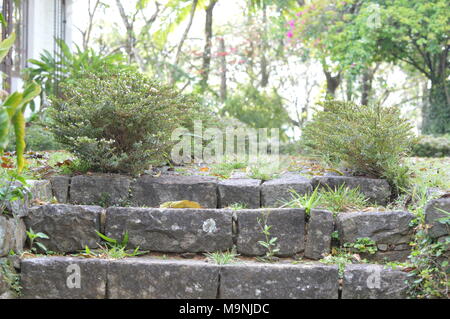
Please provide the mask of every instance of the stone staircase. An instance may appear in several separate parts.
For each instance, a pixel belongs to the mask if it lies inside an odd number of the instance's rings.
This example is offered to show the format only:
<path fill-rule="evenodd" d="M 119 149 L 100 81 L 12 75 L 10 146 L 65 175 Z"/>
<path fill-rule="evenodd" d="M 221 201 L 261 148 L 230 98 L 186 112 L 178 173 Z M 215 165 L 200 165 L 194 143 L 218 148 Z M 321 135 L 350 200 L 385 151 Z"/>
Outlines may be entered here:
<path fill-rule="evenodd" d="M 313 210 L 307 215 L 304 209 L 275 208 L 280 199 L 288 198 L 290 188 L 302 193 L 310 192 L 319 182 L 290 174 L 268 183 L 242 178 L 223 181 L 203 176 L 172 176 L 131 178 L 117 175 L 59 176 L 37 184 L 34 191 L 44 201 L 55 195 L 59 203 L 27 207 L 19 219 L 15 218 L 16 226 L 47 234 L 50 238 L 40 240 L 47 248 L 57 254 L 34 258 L 23 258 L 18 265 L 23 298 L 206 298 L 210 299 L 249 298 L 324 298 L 328 299 L 379 298 L 406 298 L 408 273 L 374 263 L 384 260 L 404 261 L 409 252 L 408 244 L 412 238 L 411 222 L 415 216 L 408 212 L 359 212 L 334 215 L 325 210 Z M 330 252 L 333 242 L 333 234 L 338 234 L 340 244 L 366 237 L 376 241 L 378 252 L 368 257 L 374 261 L 370 264 L 347 264 L 344 268 L 317 261 Z M 147 255 L 123 259 L 89 258 L 74 255 L 87 247 L 94 250 L 101 241 L 96 231 L 118 240 L 129 234 L 128 248 L 149 251 Z M 367 179 L 328 178 L 319 180 L 321 184 L 335 186 L 342 182 L 364 190 L 374 202 L 383 202 L 390 193 L 379 180 L 369 186 Z M 259 242 L 266 239 L 261 230 L 261 223 L 270 226 L 270 237 L 276 239 L 278 261 L 261 263 L 255 257 L 265 256 L 266 250 Z M 240 258 L 234 263 L 218 265 L 205 258 L 204 253 L 229 251 L 235 249 Z M 198 201 L 205 209 L 157 208 L 162 202 L 185 199 Z M 3 252 L 23 246 L 25 237 L 15 238 L 14 243 L 0 240 L 0 247 Z M 234 203 L 245 204 L 249 209 L 233 210 L 224 207 Z"/>
<path fill-rule="evenodd" d="M 338 266 L 316 263 L 306 264 L 243 262 L 224 265 L 217 265 L 198 260 L 162 259 L 145 257 L 114 260 L 61 257 L 43 257 L 22 260 L 21 268 L 22 272 L 23 298 L 75 298 L 122 299 L 127 298 L 140 299 L 144 298 L 191 299 L 205 298 L 210 299 L 255 299 L 292 298 L 307 299 L 404 298 L 406 294 L 406 273 L 379 265 L 359 264 L 346 266 L 343 279 L 339 279 Z"/>

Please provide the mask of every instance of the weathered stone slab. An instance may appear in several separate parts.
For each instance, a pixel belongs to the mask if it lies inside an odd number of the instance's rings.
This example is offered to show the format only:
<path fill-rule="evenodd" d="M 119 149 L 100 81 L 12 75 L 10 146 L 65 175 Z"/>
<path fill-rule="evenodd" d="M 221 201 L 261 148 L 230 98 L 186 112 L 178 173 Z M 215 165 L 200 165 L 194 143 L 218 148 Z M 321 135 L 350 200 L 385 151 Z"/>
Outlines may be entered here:
<path fill-rule="evenodd" d="M 28 212 L 29 207 L 33 205 L 36 200 L 47 202 L 51 201 L 53 197 L 52 192 L 50 181 L 46 180 L 27 180 L 27 187 L 29 191 L 29 194 L 25 194 L 24 199 L 19 199 L 11 202 L 7 202 L 7 209 L 12 212 L 15 216 L 22 217 L 26 216 Z M 18 180 L 13 183 L 14 186 L 20 186 L 22 185 Z"/>
<path fill-rule="evenodd" d="M 334 220 L 332 212 L 321 210 L 311 210 L 307 233 L 306 242 L 305 253 L 305 257 L 312 259 L 320 259 L 330 252 L 331 246 L 331 236 L 334 229 Z"/>
<path fill-rule="evenodd" d="M 342 295 L 342 299 L 403 299 L 407 297 L 407 286 L 406 282 L 408 274 L 399 270 L 394 270 L 390 268 L 386 268 L 382 265 L 368 264 L 350 264 L 345 267 Z"/>
<path fill-rule="evenodd" d="M 47 202 L 52 200 L 53 196 L 51 182 L 48 180 L 29 180 L 27 181 L 32 196 L 31 200 L 39 200 Z"/>
<path fill-rule="evenodd" d="M 100 220 L 103 209 L 98 206 L 81 206 L 73 205 L 57 204 L 55 205 L 48 205 L 32 207 L 25 221 L 27 228 L 32 228 L 34 232 L 42 232 L 49 236 L 49 239 L 38 239 L 50 250 L 60 252 L 73 252 L 83 249 L 87 246 L 91 248 L 95 248 L 100 240 L 98 236 L 95 232 L 100 230 Z"/>
<path fill-rule="evenodd" d="M 409 225 L 415 216 L 410 212 L 392 211 L 390 212 L 368 212 L 342 213 L 337 216 L 337 227 L 341 244 L 350 243 L 354 243 L 359 238 L 369 238 L 377 244 L 378 251 L 374 254 L 363 254 L 363 257 L 375 261 L 402 261 L 406 260 L 410 252 L 410 247 L 408 244 L 413 238 L 413 228 Z"/>
<path fill-rule="evenodd" d="M 171 176 L 166 175 L 159 177 L 143 176 L 137 179 L 132 185 L 132 201 L 133 205 L 138 206 L 159 207 L 162 203 L 170 201 L 188 200 L 198 202 L 203 208 L 217 208 L 217 179 L 209 177 L 199 176 Z"/>
<path fill-rule="evenodd" d="M 315 176 L 312 180 L 313 188 L 318 187 L 316 186 L 327 188 L 336 189 L 343 185 L 352 189 L 357 188 L 360 192 L 366 196 L 370 202 L 382 205 L 386 204 L 389 200 L 391 193 L 390 187 L 387 181 L 382 179 L 376 179 L 359 177 L 343 176 Z"/>
<path fill-rule="evenodd" d="M 67 203 L 69 198 L 69 187 L 71 178 L 68 176 L 54 176 L 50 178 L 51 185 L 52 187 L 53 193 L 59 203 Z"/>
<path fill-rule="evenodd" d="M 270 227 L 271 238 L 277 237 L 276 246 L 279 249 L 278 256 L 291 256 L 304 250 L 305 222 L 305 214 L 304 209 L 291 209 L 285 208 L 277 209 L 272 209 L 240 210 L 235 211 L 237 218 L 238 227 L 237 244 L 237 249 L 239 253 L 243 255 L 258 256 L 264 255 L 267 250 L 257 242 L 266 240 L 258 220 L 260 221 L 262 225 L 266 224 Z"/>
<path fill-rule="evenodd" d="M 428 230 L 428 234 L 433 238 L 438 238 L 442 236 L 448 236 L 450 233 L 450 225 L 439 222 L 438 220 L 448 216 L 444 212 L 450 213 L 450 197 L 446 197 L 448 198 L 443 198 L 435 199 L 431 201 L 426 205 L 425 210 L 425 222 L 432 227 Z"/>
<path fill-rule="evenodd" d="M 232 248 L 232 212 L 228 210 L 198 209 L 174 209 L 142 208 L 118 208 L 112 207 L 107 210 L 106 225 L 106 235 L 120 240 L 128 231 L 130 247 L 139 247 L 144 250 L 167 252 L 203 252 L 222 251 Z"/>
<path fill-rule="evenodd" d="M 105 175 L 79 176 L 75 176 L 71 178 L 70 189 L 70 202 L 74 204 L 97 205 L 105 206 L 118 205 L 122 204 L 128 200 L 131 182 L 130 177 L 112 174 L 103 174 Z"/>
<path fill-rule="evenodd" d="M 260 208 L 261 204 L 260 189 L 261 180 L 253 179 L 245 178 L 247 179 L 228 179 L 219 181 L 218 186 L 221 207 L 227 207 L 233 204 L 243 204 L 247 208 Z"/>
<path fill-rule="evenodd" d="M 25 225 L 22 219 L 18 217 L 6 216 L 0 215 L 0 257 L 7 256 L 11 250 L 17 253 L 22 252 L 26 239 L 26 230 Z"/>
<path fill-rule="evenodd" d="M 339 232 L 339 236 L 341 243 L 350 243 L 354 242 L 359 238 L 367 237 L 379 244 L 388 244 L 396 245 L 408 243 L 412 240 L 412 235 L 413 231 L 410 224 L 414 217 L 413 213 L 398 211 L 382 212 L 376 211 L 371 212 L 365 212 L 343 213 L 337 215 L 337 228 Z"/>
<path fill-rule="evenodd" d="M 25 299 L 104 299 L 106 296 L 106 287 L 107 261 L 99 259 L 88 259 L 68 257 L 44 257 L 40 258 L 32 258 L 23 260 L 21 266 L 21 282 L 23 297 Z"/>
<path fill-rule="evenodd" d="M 309 179 L 298 174 L 291 173 L 287 173 L 278 178 L 264 182 L 261 186 L 261 199 L 262 207 L 279 207 L 287 201 L 292 200 L 292 196 L 291 189 L 301 195 L 312 192 L 312 185 Z"/>
<path fill-rule="evenodd" d="M 120 260 L 111 261 L 108 270 L 108 298 L 115 299 L 209 299 L 216 298 L 219 282 L 219 267 L 215 265 L 193 260 L 165 260 L 145 258 L 129 258 Z"/>
<path fill-rule="evenodd" d="M 221 269 L 220 294 L 219 297 L 225 299 L 338 299 L 338 270 L 337 266 L 317 264 L 268 264 L 247 262 L 249 263 L 230 264 L 224 265 Z"/>

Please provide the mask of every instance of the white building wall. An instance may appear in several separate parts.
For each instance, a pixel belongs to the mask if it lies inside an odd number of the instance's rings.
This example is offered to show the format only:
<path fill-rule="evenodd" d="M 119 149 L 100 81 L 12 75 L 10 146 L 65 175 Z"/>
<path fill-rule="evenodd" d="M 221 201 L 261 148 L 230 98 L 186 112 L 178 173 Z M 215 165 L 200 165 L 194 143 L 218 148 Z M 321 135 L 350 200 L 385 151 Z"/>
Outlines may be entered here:
<path fill-rule="evenodd" d="M 46 50 L 53 54 L 54 46 L 54 37 L 55 31 L 54 20 L 55 12 L 54 14 L 56 0 L 28 0 L 28 17 L 27 30 L 28 34 L 27 47 L 27 59 L 38 59 L 45 49 Z M 72 48 L 73 16 L 73 0 L 66 0 L 66 14 L 65 37 L 66 43 Z M 23 82 L 20 77 L 13 77 L 11 85 L 13 90 L 22 90 Z"/>
<path fill-rule="evenodd" d="M 54 43 L 54 36 L 55 32 L 54 27 L 54 20 L 55 0 L 29 0 L 28 48 L 28 58 L 39 58 L 40 54 L 45 50 L 52 52 Z M 65 35 L 67 44 L 71 46 L 72 44 L 72 23 L 73 19 L 72 4 L 73 0 L 66 0 L 66 33 Z"/>

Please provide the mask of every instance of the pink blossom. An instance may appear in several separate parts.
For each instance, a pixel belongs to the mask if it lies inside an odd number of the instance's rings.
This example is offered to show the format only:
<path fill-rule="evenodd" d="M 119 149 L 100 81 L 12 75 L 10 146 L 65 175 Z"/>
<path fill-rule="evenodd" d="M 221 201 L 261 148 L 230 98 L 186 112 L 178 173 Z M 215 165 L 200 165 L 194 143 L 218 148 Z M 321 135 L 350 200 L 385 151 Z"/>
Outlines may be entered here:
<path fill-rule="evenodd" d="M 287 35 L 288 38 L 292 38 L 293 36 L 293 32 L 292 31 L 288 31 L 286 35 Z"/>
<path fill-rule="evenodd" d="M 289 27 L 294 27 L 295 25 L 295 20 L 291 20 L 287 23 L 291 26 Z"/>
<path fill-rule="evenodd" d="M 300 12 L 296 13 L 296 16 L 299 17 L 303 15 L 303 11 L 298 11 Z"/>

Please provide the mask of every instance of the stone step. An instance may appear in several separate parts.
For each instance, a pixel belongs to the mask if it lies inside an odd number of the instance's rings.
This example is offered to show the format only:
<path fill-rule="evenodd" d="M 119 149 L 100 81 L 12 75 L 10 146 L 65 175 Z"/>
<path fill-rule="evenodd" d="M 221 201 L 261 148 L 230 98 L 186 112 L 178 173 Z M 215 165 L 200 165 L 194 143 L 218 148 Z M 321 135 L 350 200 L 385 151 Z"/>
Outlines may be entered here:
<path fill-rule="evenodd" d="M 233 178 L 222 180 L 209 176 L 189 176 L 165 175 L 154 177 L 146 175 L 136 178 L 114 174 L 104 174 L 72 176 L 55 176 L 50 179 L 54 195 L 60 203 L 70 203 L 75 204 L 111 206 L 116 205 L 123 206 L 125 202 L 133 206 L 159 207 L 162 203 L 170 201 L 187 200 L 196 201 L 204 208 L 220 208 L 227 207 L 233 204 L 243 204 L 246 208 L 277 207 L 292 199 L 291 191 L 295 190 L 300 195 L 310 193 L 315 186 L 336 188 L 343 184 L 351 188 L 358 188 L 371 201 L 377 204 L 386 204 L 391 194 L 389 184 L 384 180 L 357 177 L 337 176 L 315 177 L 310 179 L 293 172 L 288 172 L 273 180 L 265 181 L 248 178 Z"/>
<path fill-rule="evenodd" d="M 172 298 L 181 299 L 236 299 L 259 298 L 271 299 L 284 298 L 296 299 L 379 298 L 406 298 L 407 274 L 398 270 L 394 270 L 378 265 L 367 264 L 347 265 L 340 280 L 337 266 L 317 263 L 274 263 L 240 262 L 224 265 L 218 265 L 199 260 L 162 259 L 151 257 L 144 257 L 115 260 L 67 257 L 42 257 L 24 259 L 21 263 L 21 275 L 22 297 L 26 299 L 33 298 L 87 298 L 110 299 L 125 298 L 148 299 Z"/>
<path fill-rule="evenodd" d="M 245 256 L 263 256 L 267 251 L 259 242 L 267 240 L 262 231 L 264 225 L 270 226 L 270 238 L 276 237 L 277 256 L 284 257 L 298 255 L 311 259 L 320 259 L 330 252 L 333 232 L 337 231 L 341 244 L 356 242 L 360 238 L 371 238 L 378 246 L 378 252 L 372 256 L 366 256 L 378 261 L 389 260 L 403 261 L 408 256 L 413 233 L 411 225 L 414 215 L 408 212 L 395 211 L 389 212 L 367 212 L 345 213 L 334 216 L 328 211 L 312 210 L 308 217 L 304 209 L 276 208 L 234 210 L 228 209 L 180 209 L 121 207 L 104 208 L 97 206 L 54 204 L 32 207 L 25 219 L 26 228 L 47 234 L 49 239 L 39 239 L 49 250 L 60 253 L 74 253 L 87 247 L 96 249 L 100 240 L 96 230 L 111 238 L 121 240 L 127 232 L 129 238 L 128 247 L 155 252 L 180 253 L 198 253 L 230 250 L 235 245 L 238 254 Z"/>

